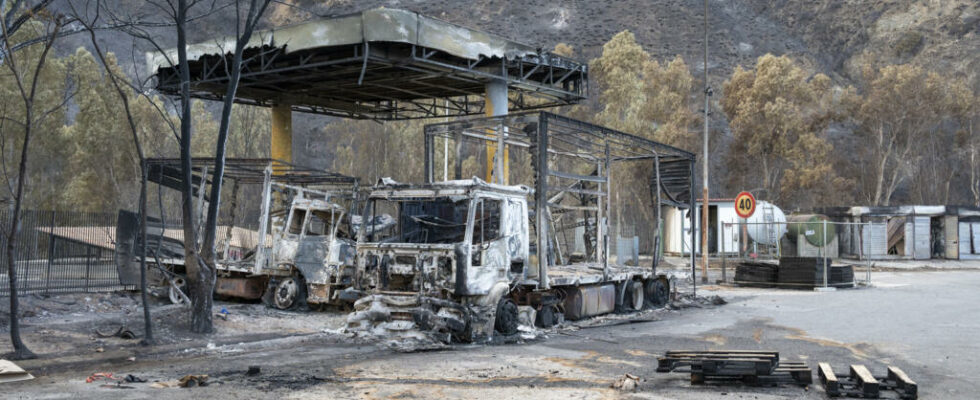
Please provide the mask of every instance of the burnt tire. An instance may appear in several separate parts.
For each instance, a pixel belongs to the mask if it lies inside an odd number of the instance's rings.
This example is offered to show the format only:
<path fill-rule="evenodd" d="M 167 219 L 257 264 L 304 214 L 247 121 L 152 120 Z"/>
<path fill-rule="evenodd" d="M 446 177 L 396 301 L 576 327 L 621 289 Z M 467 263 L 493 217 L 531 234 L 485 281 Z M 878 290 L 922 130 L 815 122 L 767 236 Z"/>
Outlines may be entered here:
<path fill-rule="evenodd" d="M 185 277 L 182 275 L 177 275 L 173 277 L 172 282 L 168 282 L 167 285 L 168 298 L 172 304 L 186 304 L 185 296 L 187 295 L 187 283 Z M 180 296 L 182 292 L 184 296 Z"/>
<path fill-rule="evenodd" d="M 267 305 L 274 308 L 282 310 L 296 310 L 306 305 L 307 289 L 305 280 L 298 272 L 290 276 L 271 279 L 265 293 L 263 295 L 263 302 Z"/>
<path fill-rule="evenodd" d="M 665 284 L 663 279 L 649 279 L 644 286 L 645 288 L 644 292 L 646 300 L 645 300 L 647 307 L 654 308 L 659 308 L 664 306 L 668 303 L 669 292 L 668 288 Z"/>
<path fill-rule="evenodd" d="M 519 311 L 515 302 L 508 298 L 503 298 L 498 303 L 496 308 L 494 328 L 494 332 L 504 335 L 512 335 L 518 333 L 518 325 Z"/>

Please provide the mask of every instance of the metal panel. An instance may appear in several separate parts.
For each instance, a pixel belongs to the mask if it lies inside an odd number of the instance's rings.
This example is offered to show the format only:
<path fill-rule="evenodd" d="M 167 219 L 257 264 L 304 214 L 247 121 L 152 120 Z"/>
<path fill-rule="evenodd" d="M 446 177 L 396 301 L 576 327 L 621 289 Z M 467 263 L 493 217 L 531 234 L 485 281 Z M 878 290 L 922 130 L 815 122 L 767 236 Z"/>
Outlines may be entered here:
<path fill-rule="evenodd" d="M 930 242 L 930 217 L 922 217 L 916 216 L 914 219 L 913 235 L 914 251 L 914 259 L 920 260 L 929 259 L 931 255 Z"/>
<path fill-rule="evenodd" d="M 972 245 L 971 224 L 967 222 L 962 222 L 958 224 L 958 237 L 959 255 L 961 256 L 971 254 Z"/>
<path fill-rule="evenodd" d="M 944 228 L 945 252 L 945 258 L 950 259 L 959 259 L 957 215 L 948 215 L 943 218 Z"/>
<path fill-rule="evenodd" d="M 972 225 L 972 231 L 971 240 L 972 238 L 973 249 L 980 249 L 980 223 L 974 222 Z"/>
<path fill-rule="evenodd" d="M 887 254 L 887 223 L 873 223 L 863 229 L 862 236 L 862 240 L 863 246 L 862 253 L 866 257 L 872 259 L 880 259 Z"/>

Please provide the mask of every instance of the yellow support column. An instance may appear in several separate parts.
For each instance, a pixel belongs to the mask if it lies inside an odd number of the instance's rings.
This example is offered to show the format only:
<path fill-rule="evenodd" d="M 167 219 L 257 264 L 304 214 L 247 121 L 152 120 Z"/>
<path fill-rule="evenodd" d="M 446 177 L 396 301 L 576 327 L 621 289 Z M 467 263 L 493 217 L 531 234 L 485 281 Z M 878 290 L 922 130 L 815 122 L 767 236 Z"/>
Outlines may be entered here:
<path fill-rule="evenodd" d="M 493 81 L 486 84 L 485 88 L 485 115 L 488 117 L 508 115 L 508 89 L 506 81 Z M 486 181 L 493 183 L 494 179 L 495 161 L 497 144 L 491 141 L 487 141 L 486 148 Z M 496 183 L 507 184 L 509 175 L 509 150 L 507 145 L 504 144 L 502 158 L 502 172 Z M 505 132 L 495 132 L 499 135 L 506 135 L 506 129 Z"/>
<path fill-rule="evenodd" d="M 272 107 L 271 118 L 271 138 L 270 157 L 276 160 L 280 160 L 288 163 L 292 163 L 292 125 L 291 117 L 292 113 L 290 104 L 278 104 Z"/>

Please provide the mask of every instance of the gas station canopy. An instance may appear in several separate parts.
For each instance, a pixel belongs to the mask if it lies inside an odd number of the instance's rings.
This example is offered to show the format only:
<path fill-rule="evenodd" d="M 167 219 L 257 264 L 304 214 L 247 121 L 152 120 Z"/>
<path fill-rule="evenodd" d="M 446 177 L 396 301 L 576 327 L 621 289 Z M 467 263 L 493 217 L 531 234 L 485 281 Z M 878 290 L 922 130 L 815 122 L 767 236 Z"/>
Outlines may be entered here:
<path fill-rule="evenodd" d="M 288 104 L 295 111 L 354 118 L 388 120 L 484 114 L 486 85 L 493 82 L 508 84 L 508 109 L 515 111 L 574 104 L 587 97 L 587 65 L 484 32 L 460 26 L 405 10 L 379 8 L 349 15 L 320 19 L 287 27 L 256 32 L 246 49 L 236 102 L 264 106 Z M 187 47 L 191 79 L 192 97 L 217 100 L 222 99 L 227 81 L 226 65 L 234 51 L 235 37 L 192 44 Z M 179 77 L 176 65 L 176 49 L 147 53 L 147 64 L 157 79 L 157 89 L 166 94 L 178 95 Z"/>

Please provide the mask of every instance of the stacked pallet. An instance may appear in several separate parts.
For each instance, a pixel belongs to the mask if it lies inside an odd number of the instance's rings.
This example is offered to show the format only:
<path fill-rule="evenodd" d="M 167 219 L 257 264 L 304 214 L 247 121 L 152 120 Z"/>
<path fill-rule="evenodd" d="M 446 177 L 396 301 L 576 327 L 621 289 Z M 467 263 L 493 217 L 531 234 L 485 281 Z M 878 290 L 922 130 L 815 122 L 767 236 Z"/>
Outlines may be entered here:
<path fill-rule="evenodd" d="M 736 267 L 735 278 L 735 283 L 740 285 L 768 287 L 773 285 L 777 279 L 778 264 L 766 262 L 757 262 L 747 261 L 739 263 Z"/>
<path fill-rule="evenodd" d="M 722 381 L 737 380 L 749 385 L 768 385 L 791 384 L 808 385 L 812 383 L 812 372 L 805 363 L 780 361 L 778 352 L 761 350 L 731 350 L 727 351 L 668 351 L 663 357 L 659 357 L 657 371 L 661 373 L 678 372 L 687 372 L 691 374 L 691 384 L 701 384 L 707 381 Z"/>
<path fill-rule="evenodd" d="M 852 287 L 854 279 L 853 267 L 848 265 L 842 266 L 832 266 L 832 259 L 807 257 L 782 257 L 779 261 L 779 265 L 777 273 L 777 283 L 784 286 L 804 288 L 812 288 L 824 285 L 824 270 L 829 267 L 827 278 L 827 286 L 842 287 Z"/>

